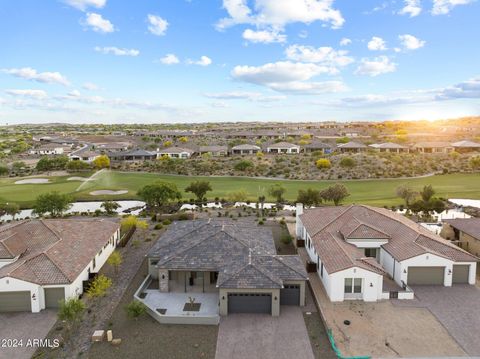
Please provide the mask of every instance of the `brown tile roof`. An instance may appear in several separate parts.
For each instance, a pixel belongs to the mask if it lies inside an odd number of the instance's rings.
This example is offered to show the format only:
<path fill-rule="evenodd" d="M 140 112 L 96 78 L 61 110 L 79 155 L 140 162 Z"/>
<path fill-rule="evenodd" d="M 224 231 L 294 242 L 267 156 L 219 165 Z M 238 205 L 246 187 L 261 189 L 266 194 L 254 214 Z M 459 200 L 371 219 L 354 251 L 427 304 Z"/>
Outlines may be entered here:
<path fill-rule="evenodd" d="M 12 263 L 0 268 L 0 277 L 11 277 L 43 285 L 52 284 L 65 284 L 72 283 L 107 242 L 120 225 L 112 220 L 98 219 L 47 219 L 43 220 L 30 220 L 18 222 L 12 225 L 0 225 L 0 242 L 6 249 L 13 240 L 16 244 L 18 259 Z"/>
<path fill-rule="evenodd" d="M 363 238 L 357 236 L 375 236 L 373 238 L 384 238 L 388 235 L 388 243 L 381 246 L 399 262 L 426 253 L 432 253 L 449 259 L 456 262 L 461 261 L 471 262 L 479 260 L 478 258 L 425 229 L 407 218 L 390 210 L 362 205 L 352 205 L 345 207 L 324 207 L 307 210 L 299 217 L 310 236 L 316 250 L 329 273 L 338 271 L 355 266 L 377 266 L 376 262 L 365 258 L 362 250 L 345 241 L 345 237 L 356 238 Z M 375 267 L 374 271 L 381 269 Z"/>
<path fill-rule="evenodd" d="M 453 227 L 479 240 L 480 240 L 480 218 L 460 218 L 456 219 L 447 219 L 443 221 L 447 223 Z"/>

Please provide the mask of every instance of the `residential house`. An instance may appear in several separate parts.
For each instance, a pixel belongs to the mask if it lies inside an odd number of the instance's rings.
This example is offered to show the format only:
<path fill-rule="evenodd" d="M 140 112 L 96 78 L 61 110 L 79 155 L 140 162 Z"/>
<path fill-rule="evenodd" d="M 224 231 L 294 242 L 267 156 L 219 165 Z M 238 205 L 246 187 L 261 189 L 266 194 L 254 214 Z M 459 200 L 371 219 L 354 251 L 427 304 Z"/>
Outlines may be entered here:
<path fill-rule="evenodd" d="M 454 148 L 450 143 L 446 142 L 440 142 L 436 141 L 438 142 L 420 142 L 413 145 L 412 148 L 417 151 L 421 153 L 447 153 L 451 152 L 455 149 Z"/>
<path fill-rule="evenodd" d="M 210 154 L 214 157 L 217 157 L 224 156 L 228 155 L 228 147 L 226 146 L 219 146 L 213 145 L 211 146 L 200 146 L 198 152 L 200 155 L 205 154 Z"/>
<path fill-rule="evenodd" d="M 333 207 L 324 207 L 304 210 L 300 203 L 296 211 L 297 218 L 296 229 L 297 238 L 305 240 L 305 248 L 311 262 L 315 263 L 317 274 L 322 282 L 331 301 L 357 300 L 374 301 L 391 298 L 413 299 L 414 285 L 430 285 L 451 286 L 456 283 L 475 284 L 475 275 L 478 258 L 417 224 L 402 215 L 383 208 L 378 208 L 362 205 L 356 205 Z"/>
<path fill-rule="evenodd" d="M 148 254 L 149 276 L 137 292 L 137 297 L 150 308 L 149 313 L 162 323 L 218 324 L 219 315 L 227 315 L 231 313 L 266 313 L 276 316 L 280 315 L 280 305 L 305 305 L 305 285 L 308 278 L 302 262 L 298 255 L 277 255 L 271 228 L 257 226 L 253 221 L 209 220 L 175 221 L 154 245 Z M 198 314 L 186 311 L 185 306 L 192 298 L 200 304 Z M 159 286 L 152 286 L 155 281 Z M 159 289 L 147 289 L 153 287 Z"/>
<path fill-rule="evenodd" d="M 267 153 L 277 153 L 292 154 L 297 153 L 297 155 L 300 151 L 300 146 L 298 145 L 286 142 L 277 142 L 279 143 L 274 143 L 267 146 Z"/>
<path fill-rule="evenodd" d="M 480 151 L 480 143 L 475 142 L 466 140 L 461 141 L 457 142 L 451 144 L 455 151 L 461 153 Z"/>
<path fill-rule="evenodd" d="M 440 233 L 442 237 L 453 242 L 455 244 L 461 248 L 477 256 L 480 256 L 480 218 L 459 218 L 455 219 L 447 219 L 443 220 L 444 224 Z"/>
<path fill-rule="evenodd" d="M 59 307 L 59 301 L 80 296 L 84 290 L 84 285 L 94 274 L 98 272 L 117 245 L 119 238 L 119 224 L 111 220 L 103 219 L 46 219 L 42 220 L 27 220 L 0 225 L 0 312 L 27 311 L 38 312 L 44 309 Z"/>
<path fill-rule="evenodd" d="M 108 153 L 108 157 L 113 161 L 126 161 L 133 162 L 138 161 L 153 160 L 157 158 L 157 152 L 148 151 L 140 149 L 136 149 L 134 150 L 125 151 L 121 151 L 110 153 Z"/>
<path fill-rule="evenodd" d="M 243 144 L 232 147 L 231 152 L 232 154 L 237 155 L 235 154 L 244 155 L 248 155 L 255 154 L 259 152 L 261 152 L 261 148 L 259 146 L 248 144 Z"/>
<path fill-rule="evenodd" d="M 163 156 L 167 156 L 171 158 L 175 158 L 184 159 L 190 158 L 195 152 L 194 150 L 188 148 L 174 147 L 171 147 L 160 150 L 157 151 L 157 158 L 161 158 Z"/>
<path fill-rule="evenodd" d="M 67 156 L 71 159 L 69 160 L 77 161 L 81 161 L 89 163 L 92 163 L 97 157 L 101 156 L 101 153 L 96 151 L 91 150 L 89 146 L 85 146 L 85 147 L 73 152 Z"/>
<path fill-rule="evenodd" d="M 305 152 L 320 152 L 324 154 L 328 154 L 332 152 L 332 147 L 331 145 L 316 141 L 312 141 L 312 143 L 310 143 L 304 146 Z"/>
<path fill-rule="evenodd" d="M 131 144 L 127 142 L 112 142 L 108 143 L 98 143 L 94 144 L 95 148 L 100 151 L 106 152 L 110 152 L 127 151 Z"/>
<path fill-rule="evenodd" d="M 34 155 L 60 155 L 64 154 L 64 147 L 56 144 L 50 143 L 37 147 L 38 148 L 33 148 L 29 150 L 29 154 Z"/>
<path fill-rule="evenodd" d="M 350 142 L 342 144 L 337 145 L 337 150 L 341 152 L 349 152 L 354 153 L 363 152 L 367 151 L 368 147 L 362 143 L 358 142 L 350 141 Z"/>
<path fill-rule="evenodd" d="M 384 143 L 374 144 L 368 145 L 374 149 L 378 152 L 385 152 L 402 153 L 409 152 L 409 147 L 405 146 L 395 143 L 389 142 Z"/>

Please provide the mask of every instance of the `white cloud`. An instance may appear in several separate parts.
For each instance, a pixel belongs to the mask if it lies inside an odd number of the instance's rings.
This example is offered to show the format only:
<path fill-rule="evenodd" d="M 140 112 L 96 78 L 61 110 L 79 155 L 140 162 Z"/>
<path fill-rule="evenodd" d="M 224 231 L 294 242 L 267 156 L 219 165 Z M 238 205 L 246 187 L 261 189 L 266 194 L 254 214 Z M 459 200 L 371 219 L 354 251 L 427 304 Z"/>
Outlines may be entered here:
<path fill-rule="evenodd" d="M 277 31 L 273 30 L 260 30 L 256 31 L 251 29 L 247 29 L 243 32 L 242 37 L 246 40 L 255 43 L 276 43 L 274 42 L 282 43 L 286 41 L 286 35 L 282 34 Z"/>
<path fill-rule="evenodd" d="M 178 64 L 180 61 L 176 55 L 174 54 L 167 54 L 159 60 L 162 64 L 169 65 Z"/>
<path fill-rule="evenodd" d="M 371 38 L 372 39 L 368 42 L 367 46 L 369 50 L 376 51 L 382 51 L 387 50 L 386 43 L 382 38 L 375 36 Z"/>
<path fill-rule="evenodd" d="M 303 38 L 303 39 L 308 37 L 308 31 L 304 30 L 303 30 L 298 34 L 298 37 Z"/>
<path fill-rule="evenodd" d="M 422 9 L 421 5 L 420 0 L 404 0 L 404 6 L 399 12 L 400 15 L 408 15 L 411 17 L 415 17 L 419 15 L 421 13 Z"/>
<path fill-rule="evenodd" d="M 130 56 L 135 57 L 139 55 L 140 51 L 136 49 L 132 49 L 113 47 L 114 46 L 108 47 L 101 47 L 97 46 L 93 49 L 97 52 L 99 52 L 105 54 L 112 54 L 118 56 Z"/>
<path fill-rule="evenodd" d="M 431 11 L 433 15 L 441 15 L 448 14 L 455 6 L 462 5 L 466 5 L 474 2 L 474 0 L 433 0 L 433 6 L 432 11 Z"/>
<path fill-rule="evenodd" d="M 2 72 L 18 77 L 38 82 L 45 83 L 54 84 L 52 83 L 60 84 L 66 86 L 70 85 L 65 76 L 58 72 L 38 72 L 34 69 L 29 67 L 24 67 L 26 68 L 21 68 L 3 69 Z"/>
<path fill-rule="evenodd" d="M 186 63 L 190 65 L 208 66 L 208 65 L 212 64 L 212 60 L 208 57 L 204 55 L 205 56 L 201 56 L 199 60 L 195 61 L 196 60 L 187 59 Z"/>
<path fill-rule="evenodd" d="M 8 89 L 4 92 L 12 96 L 28 97 L 36 99 L 44 99 L 48 97 L 46 92 L 42 90 L 26 89 Z"/>
<path fill-rule="evenodd" d="M 80 10 L 85 11 L 88 7 L 103 8 L 106 4 L 106 0 L 64 0 L 65 3 Z"/>
<path fill-rule="evenodd" d="M 99 90 L 99 86 L 94 83 L 90 82 L 87 82 L 82 85 L 82 87 L 85 89 L 91 91 L 95 91 Z"/>
<path fill-rule="evenodd" d="M 342 91 L 346 89 L 345 85 L 338 81 L 314 82 L 307 81 L 318 75 L 332 72 L 330 67 L 310 63 L 306 63 L 283 61 L 284 62 L 269 63 L 259 66 L 236 66 L 231 73 L 232 77 L 238 80 L 263 86 L 278 91 L 304 93 L 312 93 L 335 92 Z"/>
<path fill-rule="evenodd" d="M 370 60 L 365 58 L 361 60 L 361 63 L 356 70 L 354 74 L 366 75 L 374 77 L 382 74 L 389 73 L 396 71 L 396 64 L 390 61 L 390 59 L 386 56 L 380 56 Z"/>
<path fill-rule="evenodd" d="M 321 64 L 331 68 L 330 72 L 334 73 L 338 72 L 337 68 L 346 66 L 354 61 L 354 58 L 347 56 L 349 51 L 341 50 L 336 50 L 330 47 L 323 47 L 315 48 L 310 46 L 296 45 L 290 45 L 285 51 L 286 57 L 290 60 L 301 62 L 308 62 Z"/>
<path fill-rule="evenodd" d="M 271 26 L 279 30 L 289 23 L 301 22 L 306 24 L 319 21 L 330 24 L 332 28 L 339 28 L 344 24 L 344 19 L 339 11 L 332 7 L 334 0 L 255 0 L 254 5 L 250 8 L 247 0 L 223 0 L 223 6 L 228 13 L 229 17 L 220 20 L 217 24 L 217 29 L 222 29 L 239 24 L 250 24 L 258 26 Z"/>
<path fill-rule="evenodd" d="M 342 38 L 340 42 L 340 46 L 347 46 L 351 44 L 352 42 L 352 40 L 348 38 Z"/>
<path fill-rule="evenodd" d="M 421 40 L 412 35 L 406 34 L 402 35 L 399 35 L 399 39 L 403 48 L 406 50 L 415 50 L 420 48 L 424 46 L 426 42 L 423 40 Z"/>
<path fill-rule="evenodd" d="M 84 25 L 90 27 L 93 31 L 101 33 L 110 33 L 115 31 L 115 28 L 113 24 L 108 20 L 103 18 L 102 15 L 95 13 L 87 13 L 84 23 Z"/>
<path fill-rule="evenodd" d="M 169 23 L 164 19 L 159 16 L 156 15 L 148 14 L 147 18 L 148 24 L 149 22 L 148 30 L 153 34 L 157 36 L 164 36 L 169 25 Z"/>
<path fill-rule="evenodd" d="M 248 100 L 254 102 L 271 102 L 280 101 L 286 99 L 286 96 L 282 95 L 265 95 L 261 93 L 257 92 L 253 92 L 233 91 L 234 92 L 210 93 L 205 93 L 204 95 L 205 97 L 219 100 Z"/>

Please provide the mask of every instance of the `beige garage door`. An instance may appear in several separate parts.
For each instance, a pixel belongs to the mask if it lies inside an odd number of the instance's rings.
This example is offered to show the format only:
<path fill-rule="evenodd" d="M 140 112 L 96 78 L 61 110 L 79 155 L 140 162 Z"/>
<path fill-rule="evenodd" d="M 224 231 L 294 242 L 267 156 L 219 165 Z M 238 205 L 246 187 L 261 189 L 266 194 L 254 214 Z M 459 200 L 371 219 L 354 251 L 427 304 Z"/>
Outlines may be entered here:
<path fill-rule="evenodd" d="M 468 284 L 469 272 L 470 265 L 453 265 L 453 276 L 452 280 L 454 284 L 459 284 L 463 283 L 464 284 Z"/>
<path fill-rule="evenodd" d="M 444 273 L 445 267 L 408 267 L 408 274 L 407 285 L 444 285 Z"/>
<path fill-rule="evenodd" d="M 65 299 L 65 295 L 64 288 L 46 288 L 44 289 L 45 293 L 45 304 L 46 308 L 58 308 L 60 300 L 61 300 Z"/>
<path fill-rule="evenodd" d="M 31 311 L 31 306 L 30 291 L 18 291 L 16 292 L 0 292 L 0 312 L 14 312 L 27 311 Z"/>

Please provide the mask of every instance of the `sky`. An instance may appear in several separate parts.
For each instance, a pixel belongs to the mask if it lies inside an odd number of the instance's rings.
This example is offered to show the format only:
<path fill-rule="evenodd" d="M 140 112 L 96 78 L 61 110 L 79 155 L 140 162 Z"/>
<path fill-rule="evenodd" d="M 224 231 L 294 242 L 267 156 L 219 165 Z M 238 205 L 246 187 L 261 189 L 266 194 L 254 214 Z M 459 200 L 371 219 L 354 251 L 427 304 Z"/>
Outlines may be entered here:
<path fill-rule="evenodd" d="M 0 8 L 0 124 L 61 122 L 66 123 L 181 123 L 247 121 L 365 121 L 435 119 L 480 115 L 480 1 L 475 0 L 89 0 L 1 0 Z"/>

